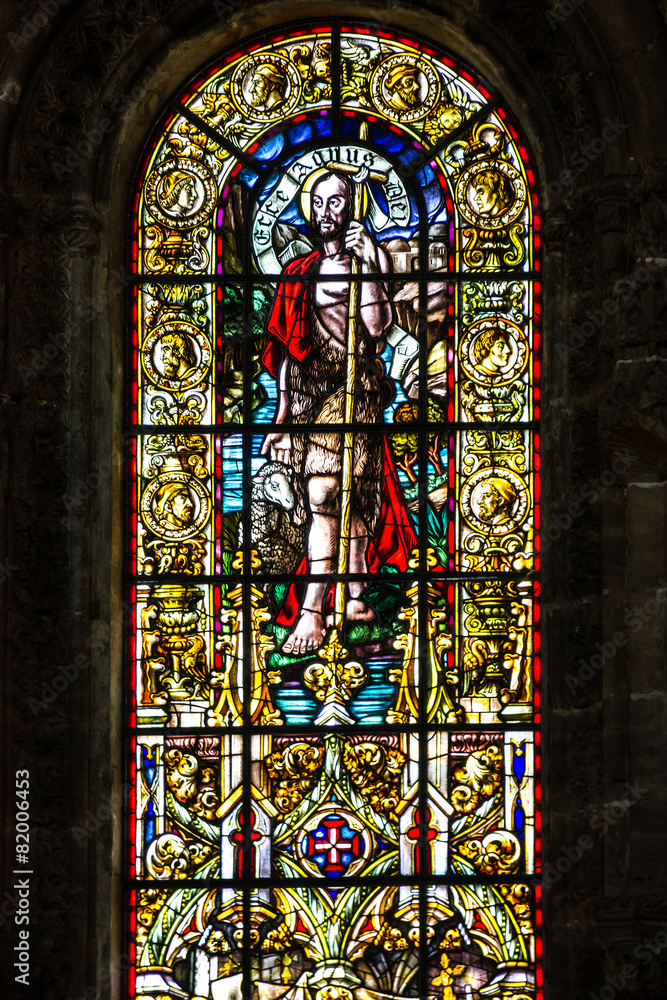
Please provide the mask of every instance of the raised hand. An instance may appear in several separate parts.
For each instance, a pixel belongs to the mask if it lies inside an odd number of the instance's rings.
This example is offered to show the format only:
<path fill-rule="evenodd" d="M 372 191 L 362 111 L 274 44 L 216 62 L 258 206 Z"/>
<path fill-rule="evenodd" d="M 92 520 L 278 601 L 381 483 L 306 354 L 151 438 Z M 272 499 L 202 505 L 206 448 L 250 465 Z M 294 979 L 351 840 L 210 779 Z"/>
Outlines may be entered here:
<path fill-rule="evenodd" d="M 345 246 L 347 250 L 355 255 L 366 267 L 370 271 L 374 271 L 378 270 L 377 254 L 377 249 L 370 235 L 364 226 L 359 221 L 350 221 L 345 237 Z"/>

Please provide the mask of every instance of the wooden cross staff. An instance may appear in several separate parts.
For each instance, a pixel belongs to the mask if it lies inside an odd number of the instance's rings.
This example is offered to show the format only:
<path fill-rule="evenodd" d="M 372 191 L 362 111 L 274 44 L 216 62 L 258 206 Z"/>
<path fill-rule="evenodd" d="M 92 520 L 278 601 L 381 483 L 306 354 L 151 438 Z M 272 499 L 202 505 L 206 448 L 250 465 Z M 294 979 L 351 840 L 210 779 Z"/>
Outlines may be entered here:
<path fill-rule="evenodd" d="M 348 572 L 350 558 L 351 512 L 354 436 L 352 431 L 344 432 L 341 472 L 340 534 L 337 572 L 339 578 L 335 584 L 334 625 L 342 639 L 344 629 L 346 584 L 340 577 Z M 344 422 L 347 426 L 354 421 L 355 401 L 356 357 L 360 296 L 360 282 L 351 279 L 350 287 L 346 345 L 346 369 Z M 326 165 L 326 169 L 352 175 L 351 179 L 354 183 L 353 220 L 361 222 L 364 186 L 369 178 L 384 183 L 388 180 L 387 174 L 371 170 L 366 166 L 359 167 L 330 161 Z M 359 260 L 353 255 L 350 270 L 351 277 L 360 273 Z"/>

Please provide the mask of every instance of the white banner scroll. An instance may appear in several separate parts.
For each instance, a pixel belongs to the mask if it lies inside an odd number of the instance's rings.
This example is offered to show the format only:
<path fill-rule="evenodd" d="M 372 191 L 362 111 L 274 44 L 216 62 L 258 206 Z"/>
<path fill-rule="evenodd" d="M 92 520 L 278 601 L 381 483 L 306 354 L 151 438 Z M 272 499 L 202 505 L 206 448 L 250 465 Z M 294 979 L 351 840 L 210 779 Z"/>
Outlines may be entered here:
<path fill-rule="evenodd" d="M 385 172 L 389 177 L 383 186 L 387 203 L 387 213 L 383 212 L 369 191 L 367 214 L 376 233 L 392 227 L 407 227 L 411 215 L 409 199 L 402 180 L 393 168 L 381 155 L 355 145 L 337 145 L 331 144 L 308 152 L 294 161 L 286 170 L 267 198 L 255 205 L 252 228 L 253 251 L 258 268 L 263 274 L 278 274 L 283 270 L 273 247 L 273 230 L 280 217 L 295 200 L 310 175 L 325 168 L 327 163 L 332 161 L 367 167 Z"/>

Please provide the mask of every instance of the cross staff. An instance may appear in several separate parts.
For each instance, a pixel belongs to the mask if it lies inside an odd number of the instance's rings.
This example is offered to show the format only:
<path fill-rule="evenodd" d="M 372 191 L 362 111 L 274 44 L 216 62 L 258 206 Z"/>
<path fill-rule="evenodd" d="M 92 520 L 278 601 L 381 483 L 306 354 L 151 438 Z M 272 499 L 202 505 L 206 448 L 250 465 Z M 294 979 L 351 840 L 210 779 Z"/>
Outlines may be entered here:
<path fill-rule="evenodd" d="M 337 572 L 339 577 L 335 586 L 334 615 L 334 627 L 342 638 L 344 628 L 346 583 L 339 578 L 348 572 L 350 555 L 352 464 L 353 460 L 354 433 L 346 430 L 344 434 L 341 468 L 340 534 Z M 360 295 L 360 282 L 351 280 L 350 287 L 346 345 L 346 368 L 344 424 L 350 424 L 354 421 L 356 366 L 356 353 Z M 330 161 L 326 165 L 326 169 L 351 175 L 354 185 L 353 208 L 353 220 L 361 222 L 364 185 L 370 179 L 386 183 L 388 174 L 371 170 L 365 165 L 360 167 Z M 351 277 L 360 273 L 359 260 L 353 256 L 350 267 Z"/>

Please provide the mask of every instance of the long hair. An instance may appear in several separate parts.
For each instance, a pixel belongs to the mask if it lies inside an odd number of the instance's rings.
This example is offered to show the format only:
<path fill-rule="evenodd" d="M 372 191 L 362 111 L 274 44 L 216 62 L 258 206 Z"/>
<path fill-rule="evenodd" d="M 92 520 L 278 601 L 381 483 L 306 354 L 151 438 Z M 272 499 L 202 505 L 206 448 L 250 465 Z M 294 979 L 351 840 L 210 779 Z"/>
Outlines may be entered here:
<path fill-rule="evenodd" d="M 177 356 L 182 359 L 189 369 L 196 366 L 197 362 L 197 358 L 190 338 L 178 330 L 173 330 L 162 337 L 161 343 L 173 343 L 177 348 Z"/>
<path fill-rule="evenodd" d="M 344 173 L 334 170 L 328 170 L 318 179 L 311 191 L 311 200 L 315 191 L 320 184 L 332 178 L 336 178 L 344 184 L 346 191 L 347 202 L 349 209 L 350 220 L 352 217 L 354 202 L 354 191 L 353 182 L 350 177 Z M 311 219 L 310 221 L 311 235 L 316 238 L 320 238 L 315 223 L 313 213 L 311 207 Z"/>

